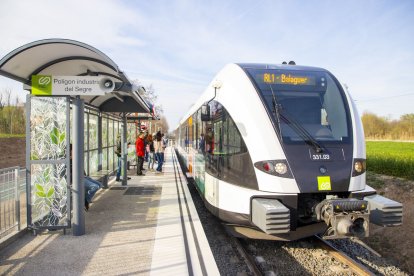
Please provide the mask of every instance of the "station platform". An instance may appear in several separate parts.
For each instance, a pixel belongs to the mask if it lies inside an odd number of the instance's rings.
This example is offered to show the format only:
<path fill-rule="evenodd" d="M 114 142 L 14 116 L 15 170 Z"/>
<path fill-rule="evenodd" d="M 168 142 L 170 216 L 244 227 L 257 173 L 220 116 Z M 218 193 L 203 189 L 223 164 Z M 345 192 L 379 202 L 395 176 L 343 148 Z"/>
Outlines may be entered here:
<path fill-rule="evenodd" d="M 167 147 L 165 154 L 164 172 L 160 174 L 146 170 L 146 176 L 137 176 L 135 171 L 129 171 L 130 179 L 127 186 L 121 186 L 120 182 L 110 181 L 108 189 L 97 191 L 89 210 L 85 215 L 86 235 L 74 237 L 69 229 L 64 236 L 63 231 L 50 232 L 46 231 L 36 236 L 28 233 L 0 251 L 0 275 L 220 275 L 193 203 L 185 177 L 182 173 L 173 149 Z"/>

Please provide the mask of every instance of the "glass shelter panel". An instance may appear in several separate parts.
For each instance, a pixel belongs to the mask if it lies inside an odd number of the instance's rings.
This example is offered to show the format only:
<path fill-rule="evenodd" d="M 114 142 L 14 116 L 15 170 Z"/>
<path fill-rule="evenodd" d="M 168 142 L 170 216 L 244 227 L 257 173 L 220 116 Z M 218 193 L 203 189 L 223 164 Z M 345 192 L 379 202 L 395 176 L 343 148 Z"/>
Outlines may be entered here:
<path fill-rule="evenodd" d="M 31 186 L 32 190 L 31 197 L 31 210 L 32 222 L 35 228 L 54 226 L 63 226 L 67 225 L 69 220 L 68 215 L 68 210 L 67 206 L 69 193 L 67 188 L 68 184 L 66 178 L 67 173 L 65 164 L 33 164 L 31 167 Z"/>
<path fill-rule="evenodd" d="M 32 98 L 31 103 L 31 116 L 30 120 L 31 126 L 31 130 L 30 134 L 31 140 L 31 160 L 51 160 L 62 159 L 65 157 L 66 141 L 66 99 L 56 98 Z M 45 112 L 46 109 L 49 112 Z"/>
<path fill-rule="evenodd" d="M 89 174 L 92 174 L 97 172 L 98 170 L 98 150 L 91 150 L 89 153 L 90 158 L 89 159 Z"/>
<path fill-rule="evenodd" d="M 108 120 L 104 115 L 102 118 L 102 145 L 103 147 L 107 147 L 108 145 Z"/>
<path fill-rule="evenodd" d="M 65 97 L 31 97 L 30 94 L 27 98 L 27 128 L 30 130 L 26 139 L 28 146 L 26 154 L 27 156 L 27 190 L 29 195 L 27 204 L 28 216 L 28 227 L 34 229 L 49 228 L 59 228 L 70 227 L 70 191 L 69 187 L 70 171 L 66 168 L 70 168 L 70 162 L 68 148 L 70 141 L 69 125 L 70 123 L 70 114 L 69 99 Z"/>
<path fill-rule="evenodd" d="M 98 148 L 98 116 L 94 114 L 89 114 L 89 137 L 89 150 L 96 149 Z"/>
<path fill-rule="evenodd" d="M 107 170 L 108 168 L 108 148 L 103 148 L 102 153 L 102 168 L 103 170 Z"/>

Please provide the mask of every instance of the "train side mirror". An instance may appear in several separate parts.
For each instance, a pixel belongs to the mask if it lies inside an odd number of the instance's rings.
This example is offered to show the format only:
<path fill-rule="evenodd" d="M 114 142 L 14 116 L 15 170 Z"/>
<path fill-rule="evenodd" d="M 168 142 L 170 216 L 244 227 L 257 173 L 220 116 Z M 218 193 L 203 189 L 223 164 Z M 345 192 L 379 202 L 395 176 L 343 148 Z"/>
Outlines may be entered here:
<path fill-rule="evenodd" d="M 210 121 L 210 106 L 206 103 L 201 106 L 201 121 Z"/>

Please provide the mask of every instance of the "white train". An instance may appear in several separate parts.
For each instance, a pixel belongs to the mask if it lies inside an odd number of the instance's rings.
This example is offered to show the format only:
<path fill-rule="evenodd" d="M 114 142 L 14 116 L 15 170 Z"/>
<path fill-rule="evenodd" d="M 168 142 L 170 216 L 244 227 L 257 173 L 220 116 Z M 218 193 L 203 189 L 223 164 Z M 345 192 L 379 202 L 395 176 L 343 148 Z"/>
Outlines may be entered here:
<path fill-rule="evenodd" d="M 368 236 L 369 222 L 385 226 L 402 225 L 402 204 L 378 195 L 374 189 L 366 185 L 366 158 L 364 134 L 360 118 L 351 97 L 332 74 L 325 69 L 293 65 L 243 64 L 229 64 L 219 72 L 205 92 L 182 119 L 176 131 L 176 151 L 195 181 L 198 190 L 209 210 L 223 221 L 235 235 L 260 239 L 293 240 L 320 233 L 325 239 Z"/>

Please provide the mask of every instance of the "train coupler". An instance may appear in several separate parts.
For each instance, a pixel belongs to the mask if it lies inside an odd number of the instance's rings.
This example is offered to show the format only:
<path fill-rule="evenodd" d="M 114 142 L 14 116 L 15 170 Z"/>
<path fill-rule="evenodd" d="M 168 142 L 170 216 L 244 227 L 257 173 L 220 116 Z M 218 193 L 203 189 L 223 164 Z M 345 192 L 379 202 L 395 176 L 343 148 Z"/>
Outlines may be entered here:
<path fill-rule="evenodd" d="M 324 221 L 328 227 L 322 237 L 325 239 L 335 239 L 355 237 L 361 238 L 362 237 L 368 237 L 369 233 L 369 218 L 370 212 L 368 206 L 368 202 L 364 200 L 360 200 L 351 198 L 345 199 L 327 199 L 316 205 L 315 210 L 318 221 Z"/>

